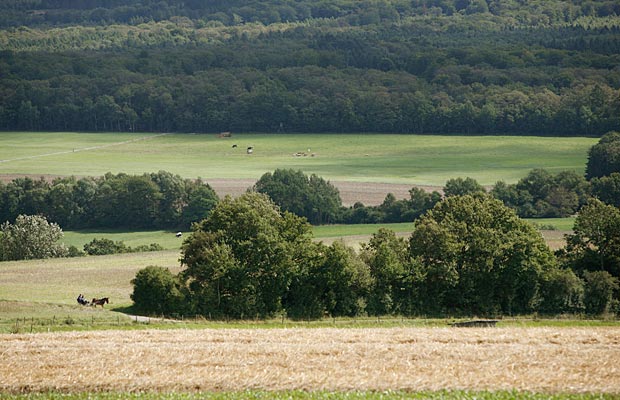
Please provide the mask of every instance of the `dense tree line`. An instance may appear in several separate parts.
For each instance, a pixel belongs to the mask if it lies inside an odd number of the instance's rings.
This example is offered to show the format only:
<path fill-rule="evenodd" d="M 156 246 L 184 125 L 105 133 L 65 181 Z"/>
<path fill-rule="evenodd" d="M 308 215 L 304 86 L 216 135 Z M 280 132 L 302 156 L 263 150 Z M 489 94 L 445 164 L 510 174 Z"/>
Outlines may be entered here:
<path fill-rule="evenodd" d="M 218 200 L 217 194 L 209 185 L 199 180 L 184 179 L 164 171 L 135 176 L 122 173 L 116 175 L 109 173 L 102 177 L 77 178 L 73 177 L 58 178 L 50 182 L 43 179 L 17 178 L 6 184 L 0 183 L 0 221 L 14 221 L 20 215 L 40 215 L 66 229 L 105 228 L 147 229 L 187 229 L 191 223 L 203 219 L 215 205 Z"/>
<path fill-rule="evenodd" d="M 167 269 L 155 266 L 141 270 L 133 281 L 135 307 L 140 312 L 166 314 L 198 314 L 212 318 L 250 318 L 283 315 L 293 318 L 321 318 L 325 316 L 391 315 L 507 315 L 537 312 L 548 313 L 585 312 L 595 314 L 618 311 L 618 247 L 620 243 L 620 210 L 596 201 L 581 215 L 561 259 L 556 258 L 534 227 L 516 216 L 514 212 L 487 194 L 446 197 L 420 218 L 410 238 L 406 240 L 385 229 L 379 230 L 358 254 L 339 241 L 329 245 L 311 241 L 309 224 L 303 219 L 281 210 L 266 196 L 252 191 L 235 199 L 227 198 L 219 203 L 207 219 L 194 226 L 193 233 L 184 241 L 181 260 L 185 269 L 176 276 Z M 605 238 L 592 236 L 592 225 L 605 222 Z M 602 264 L 588 262 L 588 257 L 603 258 Z"/>
<path fill-rule="evenodd" d="M 212 20 L 226 25 L 248 22 L 260 22 L 264 24 L 291 21 L 302 21 L 312 18 L 327 18 L 340 19 L 350 24 L 367 24 L 379 21 L 392 21 L 419 15 L 444 15 L 489 13 L 495 15 L 503 15 L 535 22 L 557 22 L 571 21 L 580 16 L 593 16 L 602 17 L 620 14 L 620 7 L 614 0 L 600 1 L 583 0 L 567 2 L 501 0 L 430 0 L 359 2 L 347 0 L 327 1 L 307 1 L 277 0 L 248 2 L 236 0 L 229 1 L 179 0 L 122 0 L 5 0 L 1 6 L 0 26 L 90 24 L 102 25 L 115 24 L 135 24 L 147 21 L 164 21 L 178 16 L 207 23 Z"/>
<path fill-rule="evenodd" d="M 97 2 L 44 0 L 15 0 L 0 4 L 0 80 L 0 130 L 155 131 L 212 132 L 225 131 L 364 132 L 595 135 L 620 128 L 620 57 L 618 5 L 611 1 L 468 1 L 450 0 L 361 2 L 345 0 L 335 2 L 263 1 L 252 2 L 184 1 Z"/>
<path fill-rule="evenodd" d="M 67 229 L 104 228 L 153 229 L 188 229 L 191 223 L 204 219 L 219 200 L 210 185 L 203 182 L 184 179 L 164 171 L 139 176 L 107 174 L 99 178 L 59 178 L 49 182 L 43 179 L 17 178 L 6 184 L 0 182 L 0 220 L 12 222 L 20 215 L 41 215 Z M 335 223 L 360 224 L 407 222 L 415 221 L 446 197 L 487 193 L 486 189 L 471 178 L 454 178 L 447 181 L 441 193 L 437 191 L 428 192 L 415 186 L 410 189 L 408 198 L 398 199 L 389 192 L 379 206 L 367 206 L 360 202 L 348 207 L 343 206 L 338 189 L 329 182 L 315 175 L 306 176 L 301 170 L 278 169 L 271 173 L 265 173 L 251 189 L 267 195 L 283 210 L 304 218 L 314 225 Z M 514 184 L 498 181 L 488 193 L 515 211 L 521 218 L 546 218 L 574 216 L 593 197 L 616 207 L 620 207 L 620 169 L 614 170 L 610 175 L 598 177 L 588 181 L 576 172 L 566 171 L 555 174 L 543 169 L 536 169 Z M 614 132 L 603 137 L 599 143 L 608 143 Z"/>

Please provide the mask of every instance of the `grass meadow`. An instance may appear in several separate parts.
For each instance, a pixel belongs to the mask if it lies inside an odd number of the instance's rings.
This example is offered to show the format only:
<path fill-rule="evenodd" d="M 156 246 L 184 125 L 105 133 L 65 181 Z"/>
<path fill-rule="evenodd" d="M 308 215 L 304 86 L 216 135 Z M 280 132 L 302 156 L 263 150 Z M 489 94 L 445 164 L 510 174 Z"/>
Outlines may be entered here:
<path fill-rule="evenodd" d="M 116 242 L 121 241 L 131 247 L 156 243 L 160 245 L 166 250 L 174 250 L 179 249 L 183 239 L 175 236 L 176 232 L 166 231 L 142 231 L 132 232 L 109 230 L 100 231 L 94 230 L 83 230 L 81 231 L 65 231 L 63 241 L 68 246 L 72 245 L 80 249 L 94 239 L 106 238 Z M 335 240 L 343 240 L 346 244 L 359 248 L 360 243 L 368 241 L 373 233 L 377 232 L 379 228 L 386 228 L 394 231 L 397 235 L 406 237 L 413 231 L 414 222 L 405 223 L 330 225 L 312 226 L 313 237 L 317 240 L 328 244 Z M 575 217 L 563 218 L 530 219 L 528 220 L 540 229 L 548 244 L 553 248 L 560 248 L 563 243 L 563 236 L 573 230 Z M 185 236 L 192 232 L 184 232 Z"/>
<path fill-rule="evenodd" d="M 82 251 L 84 245 L 90 242 L 94 239 L 98 239 L 105 238 L 117 242 L 121 241 L 126 245 L 134 248 L 141 245 L 148 245 L 152 243 L 157 243 L 166 250 L 172 250 L 180 248 L 183 238 L 176 237 L 176 232 L 157 230 L 159 231 L 136 231 L 130 232 L 114 230 L 81 230 L 79 231 L 64 231 L 64 236 L 62 242 L 69 246 L 75 246 Z"/>
<path fill-rule="evenodd" d="M 0 175 L 33 174 L 99 176 L 107 172 L 137 174 L 165 170 L 188 178 L 219 179 L 257 179 L 263 174 L 279 168 L 301 169 L 307 174 L 314 173 L 327 179 L 360 182 L 405 183 L 409 184 L 443 186 L 449 178 L 470 176 L 484 185 L 491 185 L 500 179 L 512 184 L 535 168 L 545 168 L 553 172 L 565 170 L 584 172 L 588 149 L 598 140 L 593 138 L 514 137 L 500 136 L 444 136 L 365 134 L 234 134 L 232 138 L 220 138 L 212 134 L 177 134 L 161 135 L 129 133 L 53 133 L 1 132 L 0 137 Z M 247 155 L 245 149 L 251 145 L 254 149 L 253 154 Z M 294 153 L 307 153 L 297 158 Z"/>

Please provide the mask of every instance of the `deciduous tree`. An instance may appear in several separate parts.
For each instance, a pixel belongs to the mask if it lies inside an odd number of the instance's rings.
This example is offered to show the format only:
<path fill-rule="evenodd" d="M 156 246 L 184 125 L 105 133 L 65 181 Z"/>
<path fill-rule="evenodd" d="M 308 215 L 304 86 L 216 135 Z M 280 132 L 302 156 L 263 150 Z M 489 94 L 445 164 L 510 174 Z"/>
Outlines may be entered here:
<path fill-rule="evenodd" d="M 295 259 L 300 247 L 310 246 L 310 226 L 301 218 L 287 212 L 282 214 L 275 205 L 265 194 L 251 192 L 234 199 L 227 197 L 216 206 L 205 220 L 194 225 L 194 231 L 183 244 L 181 263 L 187 267 L 183 274 L 190 287 L 192 299 L 199 307 L 199 311 L 204 314 L 226 315 L 239 318 L 243 317 L 270 316 L 282 311 L 282 299 L 301 260 Z"/>
<path fill-rule="evenodd" d="M 54 223 L 49 223 L 44 217 L 35 215 L 19 215 L 13 224 L 6 222 L 0 226 L 0 259 L 5 260 L 41 259 L 46 258 L 61 257 L 67 255 L 67 250 L 64 245 L 58 242 L 63 236 L 62 228 Z"/>
<path fill-rule="evenodd" d="M 578 271 L 588 270 L 592 271 L 597 270 L 607 271 L 615 277 L 620 277 L 620 210 L 614 206 L 605 204 L 599 200 L 593 198 L 580 212 L 575 221 L 573 233 L 567 236 L 566 256 L 574 269 Z"/>
<path fill-rule="evenodd" d="M 420 275 L 430 294 L 438 297 L 433 299 L 439 311 L 472 313 L 521 313 L 535 309 L 539 293 L 538 289 L 544 272 L 554 267 L 554 258 L 542 237 L 533 226 L 517 217 L 515 213 L 500 202 L 487 196 L 449 196 L 421 218 L 410 238 L 410 256 L 421 261 Z"/>
<path fill-rule="evenodd" d="M 620 173 L 620 132 L 612 131 L 604 135 L 597 144 L 591 147 L 588 154 L 588 160 L 586 168 L 586 175 L 588 179 L 599 177 L 607 176 L 615 172 Z"/>

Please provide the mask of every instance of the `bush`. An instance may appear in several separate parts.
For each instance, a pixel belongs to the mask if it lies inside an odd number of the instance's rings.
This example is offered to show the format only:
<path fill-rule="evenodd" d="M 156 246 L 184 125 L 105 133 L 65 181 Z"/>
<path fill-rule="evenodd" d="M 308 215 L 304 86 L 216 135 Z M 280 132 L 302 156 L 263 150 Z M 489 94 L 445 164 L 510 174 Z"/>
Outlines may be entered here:
<path fill-rule="evenodd" d="M 121 241 L 115 242 L 109 239 L 105 238 L 98 239 L 94 238 L 92 241 L 84 245 L 84 250 L 87 254 L 92 255 L 105 255 L 121 253 L 127 252 L 128 250 L 127 246 Z"/>
<path fill-rule="evenodd" d="M 614 277 L 605 271 L 587 271 L 584 273 L 585 283 L 585 295 L 584 300 L 586 312 L 589 314 L 598 315 L 611 311 L 614 302 L 613 295 L 614 291 L 617 291 L 619 287 L 618 279 Z"/>
<path fill-rule="evenodd" d="M 171 273 L 169 269 L 157 266 L 149 266 L 137 272 L 136 277 L 131 282 L 134 288 L 131 298 L 134 302 L 134 306 L 137 311 L 155 315 L 168 315 L 172 313 L 178 313 L 183 311 L 184 296 L 177 278 Z"/>
<path fill-rule="evenodd" d="M 67 252 L 67 257 L 80 257 L 85 256 L 85 253 L 73 245 L 72 245 L 68 247 Z"/>
<path fill-rule="evenodd" d="M 137 246 L 134 248 L 129 248 L 129 252 L 144 252 L 159 251 L 164 250 L 163 246 L 162 246 L 157 243 L 152 243 L 148 245 L 141 245 Z"/>
<path fill-rule="evenodd" d="M 107 238 L 95 239 L 83 246 L 85 251 L 88 255 L 105 255 L 123 253 L 141 252 L 160 251 L 165 249 L 160 244 L 156 243 L 152 243 L 148 245 L 140 245 L 133 248 L 127 245 L 122 241 L 115 242 Z"/>
<path fill-rule="evenodd" d="M 575 313 L 582 312 L 584 308 L 583 300 L 584 294 L 584 283 L 571 269 L 552 269 L 544 278 L 541 282 L 541 292 L 542 300 L 538 310 L 543 313 L 553 314 L 564 313 Z"/>

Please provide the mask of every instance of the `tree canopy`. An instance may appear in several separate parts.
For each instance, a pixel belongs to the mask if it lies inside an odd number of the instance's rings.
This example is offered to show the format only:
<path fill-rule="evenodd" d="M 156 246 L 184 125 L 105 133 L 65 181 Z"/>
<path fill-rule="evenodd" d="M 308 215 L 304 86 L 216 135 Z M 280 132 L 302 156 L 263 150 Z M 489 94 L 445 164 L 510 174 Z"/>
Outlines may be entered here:
<path fill-rule="evenodd" d="M 207 219 L 194 226 L 192 235 L 183 242 L 181 262 L 186 268 L 182 275 L 188 282 L 197 310 L 204 315 L 244 317 L 271 316 L 282 311 L 282 300 L 297 266 L 297 254 L 310 243 L 310 225 L 301 218 L 286 212 L 282 215 L 265 194 L 247 193 L 235 199 L 227 197 L 216 206 Z"/>
<path fill-rule="evenodd" d="M 616 278 L 620 278 L 620 209 L 612 205 L 608 205 L 596 199 L 592 199 L 587 205 L 583 207 L 576 219 L 572 234 L 567 236 L 567 250 L 571 264 L 578 271 L 588 270 L 593 271 L 599 270 L 608 272 Z"/>
<path fill-rule="evenodd" d="M 277 169 L 272 173 L 266 173 L 255 183 L 254 188 L 257 192 L 266 194 L 284 210 L 306 218 L 312 224 L 323 224 L 336 221 L 339 212 L 342 204 L 338 189 L 330 183 L 315 174 L 307 176 L 300 170 L 296 171 L 292 170 Z"/>
<path fill-rule="evenodd" d="M 218 201 L 218 196 L 210 186 L 200 180 L 185 179 L 165 171 L 134 176 L 122 173 L 116 174 L 108 173 L 101 177 L 86 177 L 82 178 L 70 177 L 57 178 L 50 182 L 43 179 L 17 178 L 6 184 L 0 183 L 0 221 L 14 221 L 19 214 L 33 215 L 39 214 L 67 229 L 86 228 L 120 228 L 142 229 L 163 228 L 169 229 L 180 228 L 189 228 L 190 224 L 204 219 Z"/>
<path fill-rule="evenodd" d="M 620 173 L 620 132 L 613 131 L 615 132 L 609 132 L 602 137 L 597 144 L 591 147 L 589 151 L 586 169 L 586 175 L 588 179 L 597 178 L 608 176 L 614 173 Z"/>
<path fill-rule="evenodd" d="M 249 192 L 235 199 L 226 196 L 206 219 L 195 225 L 192 234 L 184 241 L 181 260 L 185 269 L 177 276 L 171 276 L 168 270 L 150 267 L 141 271 L 133 282 L 136 306 L 148 313 L 193 313 L 215 318 L 247 318 L 285 315 L 291 318 L 321 318 L 325 316 L 390 315 L 480 315 L 577 312 L 604 312 L 612 309 L 618 279 L 610 274 L 584 274 L 560 267 L 538 231 L 497 200 L 485 194 L 446 197 L 420 218 L 407 241 L 386 229 L 379 230 L 358 252 L 338 241 L 328 245 L 311 241 L 309 224 L 302 218 L 283 212 L 264 194 Z"/>
<path fill-rule="evenodd" d="M 36 215 L 19 215 L 16 219 L 14 223 L 5 222 L 0 225 L 0 261 L 13 260 L 41 259 L 45 258 L 62 257 L 67 255 L 67 250 L 65 246 L 59 242 L 63 235 L 62 229 L 57 224 L 48 222 L 44 217 Z"/>
<path fill-rule="evenodd" d="M 523 313 L 536 309 L 540 282 L 545 272 L 553 268 L 555 260 L 539 232 L 531 225 L 517 217 L 515 213 L 500 202 L 485 195 L 447 197 L 419 219 L 410 239 L 410 255 L 419 261 L 416 270 L 420 277 L 421 289 L 426 292 L 420 297 L 426 307 L 443 312 L 458 310 L 470 314 L 499 312 L 504 314 Z"/>

